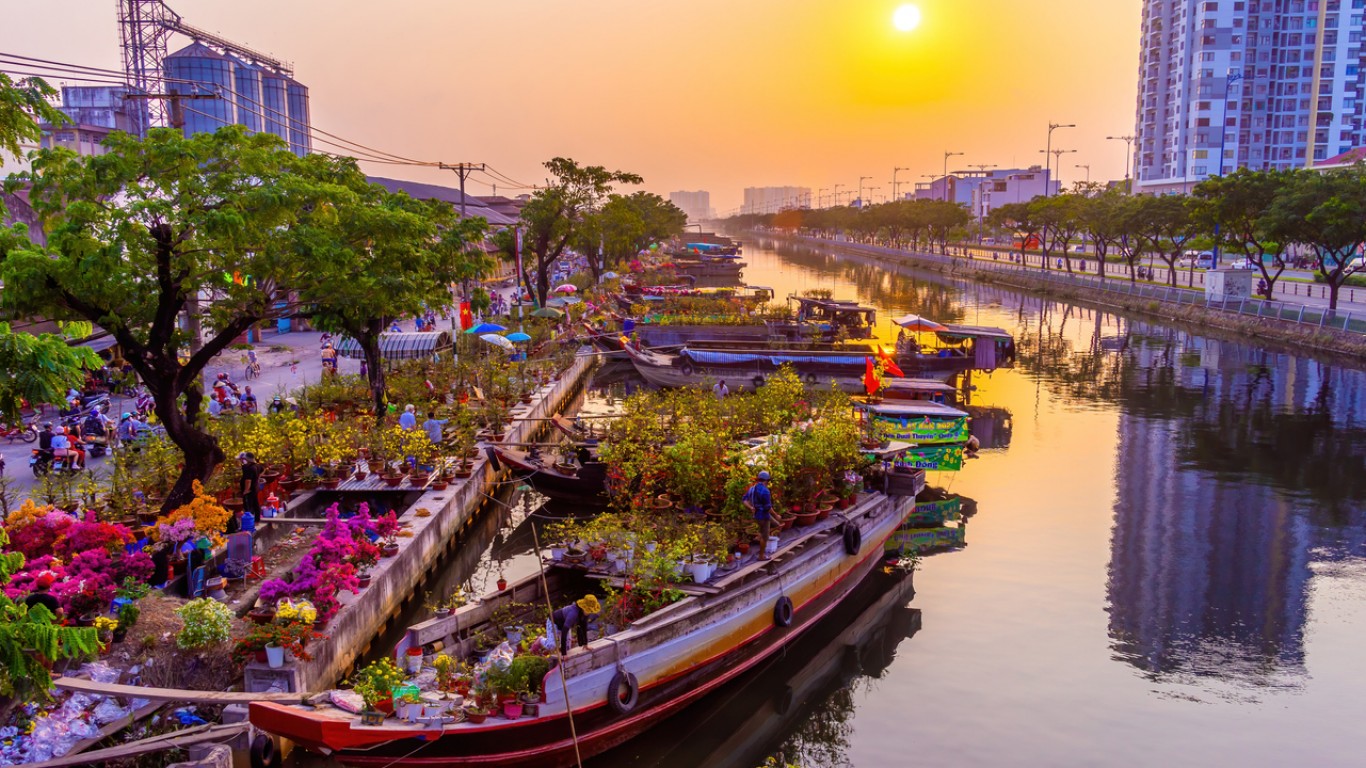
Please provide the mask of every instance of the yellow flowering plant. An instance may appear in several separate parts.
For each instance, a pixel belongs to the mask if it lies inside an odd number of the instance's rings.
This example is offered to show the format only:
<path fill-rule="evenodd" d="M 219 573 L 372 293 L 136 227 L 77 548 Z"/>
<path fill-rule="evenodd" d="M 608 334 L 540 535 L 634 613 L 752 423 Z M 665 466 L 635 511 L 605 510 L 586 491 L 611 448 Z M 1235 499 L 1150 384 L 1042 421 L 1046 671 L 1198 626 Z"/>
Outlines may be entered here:
<path fill-rule="evenodd" d="M 275 620 L 279 624 L 295 623 L 312 624 L 317 620 L 317 610 L 310 601 L 304 599 L 296 600 L 285 598 L 277 603 Z"/>
<path fill-rule="evenodd" d="M 161 524 L 172 525 L 183 518 L 193 520 L 196 533 L 209 537 L 214 546 L 221 546 L 224 542 L 223 535 L 231 513 L 206 491 L 201 483 L 196 480 L 193 484 L 194 500 L 180 507 L 158 520 L 158 529 Z M 153 535 L 157 536 L 155 528 Z"/>
<path fill-rule="evenodd" d="M 119 622 L 112 618 L 101 616 L 95 619 L 94 626 L 97 632 L 113 632 L 118 628 Z"/>

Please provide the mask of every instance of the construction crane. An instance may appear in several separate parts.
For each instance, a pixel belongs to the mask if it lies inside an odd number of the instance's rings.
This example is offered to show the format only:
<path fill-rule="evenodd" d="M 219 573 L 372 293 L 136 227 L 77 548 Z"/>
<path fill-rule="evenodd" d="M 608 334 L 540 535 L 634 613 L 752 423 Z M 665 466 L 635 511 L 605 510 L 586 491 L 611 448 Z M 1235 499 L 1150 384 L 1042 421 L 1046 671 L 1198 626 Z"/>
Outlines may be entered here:
<path fill-rule="evenodd" d="M 173 34 L 180 34 L 211 47 L 276 71 L 291 78 L 294 69 L 287 63 L 188 24 L 161 0 L 117 0 L 123 65 L 129 88 L 136 93 L 146 96 L 158 92 L 164 71 L 163 64 L 169 50 L 168 41 Z M 168 108 L 162 99 L 142 99 L 143 107 L 134 111 L 139 135 L 145 135 L 148 127 L 168 125 Z"/>

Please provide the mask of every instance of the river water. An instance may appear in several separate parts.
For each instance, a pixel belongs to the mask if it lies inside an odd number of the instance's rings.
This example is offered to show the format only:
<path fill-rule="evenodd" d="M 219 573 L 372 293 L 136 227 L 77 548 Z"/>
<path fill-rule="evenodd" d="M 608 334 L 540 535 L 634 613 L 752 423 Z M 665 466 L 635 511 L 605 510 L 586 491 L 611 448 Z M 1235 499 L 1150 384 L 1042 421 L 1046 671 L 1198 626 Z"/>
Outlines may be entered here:
<path fill-rule="evenodd" d="M 861 665 L 829 661 L 828 646 L 801 646 L 802 663 L 763 671 L 731 695 L 756 716 L 720 718 L 727 702 L 705 703 L 592 765 L 755 766 L 774 753 L 803 766 L 1198 765 L 1360 765 L 1366 670 L 1366 429 L 1366 376 L 1361 371 L 987 287 L 957 284 L 804 246 L 751 242 L 745 246 L 745 282 L 772 285 L 779 295 L 819 287 L 878 308 L 882 335 L 891 336 L 890 318 L 910 311 L 945 322 L 1000 326 L 1017 336 L 1019 367 L 974 377 L 973 405 L 995 414 L 992 444 L 958 473 L 930 473 L 929 482 L 978 502 L 962 550 L 924 558 L 913 582 L 920 631 L 899 604 L 858 618 L 869 628 Z M 805 703 L 778 714 L 790 683 Z"/>
<path fill-rule="evenodd" d="M 925 557 L 911 582 L 882 575 L 781 659 L 587 765 L 754 768 L 773 755 L 802 766 L 1055 766 L 1362 765 L 1359 723 L 1366 708 L 1366 503 L 1366 374 L 1324 362 L 987 287 L 968 285 L 799 245 L 755 242 L 745 244 L 746 282 L 774 286 L 779 296 L 816 287 L 877 307 L 884 339 L 894 334 L 888 319 L 910 311 L 942 321 L 1004 327 L 1018 339 L 1019 367 L 973 377 L 972 406 L 985 449 L 959 472 L 930 473 L 929 483 L 977 503 L 962 550 Z M 534 569 L 529 507 L 519 503 L 467 533 L 484 556 L 454 565 L 443 581 L 489 590 L 500 569 L 511 580 Z"/>

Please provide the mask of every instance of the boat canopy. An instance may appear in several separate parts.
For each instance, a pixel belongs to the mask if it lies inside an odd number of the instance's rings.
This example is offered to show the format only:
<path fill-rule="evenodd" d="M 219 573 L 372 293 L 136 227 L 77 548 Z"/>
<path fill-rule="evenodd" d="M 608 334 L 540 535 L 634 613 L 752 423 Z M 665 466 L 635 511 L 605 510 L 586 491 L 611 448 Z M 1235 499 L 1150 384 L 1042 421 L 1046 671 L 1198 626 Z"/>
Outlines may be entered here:
<path fill-rule="evenodd" d="M 946 405 L 930 401 L 910 401 L 903 403 L 884 403 L 880 404 L 856 403 L 857 407 L 862 408 L 877 415 L 895 418 L 912 417 L 949 418 L 959 418 L 968 417 L 968 413 Z"/>
<path fill-rule="evenodd" d="M 757 363 L 765 363 L 779 366 L 786 364 L 857 366 L 861 367 L 865 365 L 865 359 L 862 355 L 778 354 L 763 352 L 730 352 L 684 349 L 681 354 L 701 365 L 741 365 Z"/>
<path fill-rule="evenodd" d="M 449 332 L 434 332 L 406 333 L 381 333 L 379 339 L 379 348 L 382 357 L 389 360 L 426 358 L 450 350 L 453 346 Z M 364 354 L 358 342 L 351 337 L 343 337 L 337 346 L 337 351 L 340 356 L 355 359 L 363 358 Z"/>
<path fill-rule="evenodd" d="M 935 332 L 943 341 L 958 341 L 977 338 L 992 338 L 1013 341 L 1013 337 L 1006 331 L 1000 328 L 975 326 L 944 324 L 945 330 Z"/>

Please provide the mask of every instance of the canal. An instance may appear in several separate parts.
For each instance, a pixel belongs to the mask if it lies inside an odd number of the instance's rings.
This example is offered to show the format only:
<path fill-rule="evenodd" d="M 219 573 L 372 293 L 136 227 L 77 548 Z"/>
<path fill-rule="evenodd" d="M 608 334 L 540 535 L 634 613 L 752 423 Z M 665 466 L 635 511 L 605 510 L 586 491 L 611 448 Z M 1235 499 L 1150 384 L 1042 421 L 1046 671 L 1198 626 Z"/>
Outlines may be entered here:
<path fill-rule="evenodd" d="M 888 318 L 912 311 L 943 322 L 1004 327 L 1018 339 L 1019 367 L 973 377 L 972 412 L 990 423 L 980 456 L 958 472 L 930 473 L 929 484 L 976 502 L 963 549 L 926 557 L 911 581 L 881 574 L 809 637 L 749 677 L 587 765 L 755 768 L 772 755 L 799 766 L 1202 765 L 1360 765 L 1359 702 L 1366 687 L 1366 442 L 1366 373 L 1120 316 L 822 252 L 807 245 L 747 242 L 745 282 L 773 286 L 779 296 L 819 287 L 878 308 L 883 338 L 895 335 Z M 539 517 L 573 511 L 532 505 L 511 487 L 495 514 L 465 533 L 479 561 L 467 554 L 435 584 L 438 593 L 459 582 L 485 592 L 500 573 L 514 579 L 535 569 L 532 527 Z M 617 372 L 612 395 L 634 386 Z M 590 405 L 603 406 L 601 386 Z"/>

